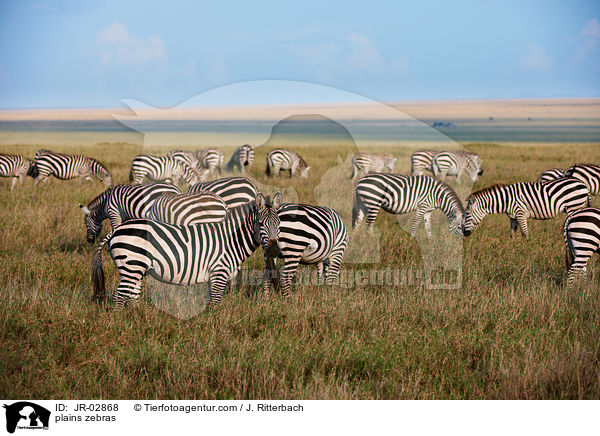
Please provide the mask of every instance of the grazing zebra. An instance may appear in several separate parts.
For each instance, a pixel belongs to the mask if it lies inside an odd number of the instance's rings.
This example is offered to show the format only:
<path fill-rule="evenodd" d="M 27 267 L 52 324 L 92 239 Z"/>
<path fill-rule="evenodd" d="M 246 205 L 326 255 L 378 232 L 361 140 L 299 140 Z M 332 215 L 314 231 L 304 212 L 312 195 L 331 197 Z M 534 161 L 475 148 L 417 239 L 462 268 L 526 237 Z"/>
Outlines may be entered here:
<path fill-rule="evenodd" d="M 338 213 L 332 209 L 325 207 L 297 204 L 285 204 L 278 210 L 280 234 L 279 238 L 280 258 L 284 258 L 284 264 L 281 276 L 281 289 L 284 296 L 288 297 L 292 282 L 299 264 L 316 264 L 319 280 L 325 279 L 328 284 L 334 284 L 337 280 L 341 264 L 348 242 L 348 233 Z M 269 292 L 270 284 L 269 261 L 265 255 L 265 293 Z"/>
<path fill-rule="evenodd" d="M 219 150 L 215 148 L 210 148 L 208 149 L 198 150 L 197 153 L 198 164 L 200 168 L 204 169 L 212 177 L 216 171 L 221 176 L 221 169 L 224 161 L 224 157 L 223 153 Z"/>
<path fill-rule="evenodd" d="M 393 214 L 403 214 L 413 211 L 417 211 L 411 229 L 411 236 L 415 237 L 420 220 L 423 219 L 427 235 L 431 238 L 431 213 L 436 209 L 441 209 L 449 221 L 449 231 L 453 234 L 461 236 L 463 216 L 464 211 L 460 200 L 454 190 L 444 183 L 430 176 L 412 176 L 379 173 L 366 176 L 359 180 L 355 189 L 353 212 L 353 229 L 358 228 L 365 217 L 368 231 L 373 233 L 373 226 L 380 209 Z"/>
<path fill-rule="evenodd" d="M 464 235 L 468 237 L 487 214 L 498 214 L 505 213 L 510 219 L 511 237 L 519 227 L 524 237 L 528 238 L 527 218 L 543 220 L 555 217 L 562 212 L 568 213 L 586 206 L 589 201 L 589 190 L 586 185 L 579 181 L 571 178 L 562 178 L 549 182 L 529 182 L 506 185 L 495 185 L 475 192 L 468 197 L 465 213 Z"/>
<path fill-rule="evenodd" d="M 228 208 L 232 208 L 251 201 L 255 199 L 258 193 L 258 189 L 252 180 L 244 177 L 231 177 L 214 180 L 210 182 L 199 183 L 190 187 L 188 193 L 196 193 L 204 191 L 209 191 L 217 195 L 223 199 Z"/>
<path fill-rule="evenodd" d="M 105 297 L 105 282 L 102 264 L 102 249 L 106 246 L 118 270 L 121 281 L 111 300 L 118 307 L 123 307 L 128 300 L 137 300 L 141 291 L 142 278 L 147 274 L 163 282 L 182 285 L 187 285 L 208 282 L 210 289 L 210 306 L 219 303 L 227 281 L 238 271 L 242 263 L 260 246 L 269 257 L 278 257 L 279 219 L 276 211 L 281 204 L 282 197 L 280 193 L 276 194 L 271 205 L 267 204 L 265 197 L 259 193 L 255 201 L 230 209 L 223 222 L 180 226 L 142 219 L 129 221 L 121 225 L 104 239 L 95 250 L 92 259 L 92 278 L 94 290 L 94 299 L 102 301 Z"/>
<path fill-rule="evenodd" d="M 163 195 L 157 198 L 150 209 L 148 215 L 149 219 L 166 223 L 181 225 L 189 225 L 201 223 L 211 223 L 224 221 L 228 208 L 224 201 L 217 195 L 206 191 L 201 193 L 189 194 Z"/>
<path fill-rule="evenodd" d="M 279 149 L 274 149 L 267 154 L 266 161 L 267 163 L 266 174 L 274 177 L 278 175 L 280 170 L 290 170 L 290 178 L 294 176 L 298 171 L 302 178 L 307 178 L 310 168 L 304 160 L 304 159 L 294 152 L 289 150 Z"/>
<path fill-rule="evenodd" d="M 544 182 L 553 181 L 560 178 L 565 177 L 565 174 L 566 170 L 557 168 L 553 168 L 545 171 L 541 174 L 539 178 L 539 182 Z"/>
<path fill-rule="evenodd" d="M 36 186 L 40 181 L 47 182 L 49 176 L 52 175 L 58 179 L 67 180 L 78 177 L 80 185 L 84 179 L 92 181 L 91 175 L 96 177 L 109 188 L 113 186 L 112 178 L 110 173 L 101 163 L 94 159 L 80 155 L 72 155 L 57 153 L 47 150 L 39 150 L 36 154 L 34 160 L 35 169 L 33 172 L 38 174 L 33 181 Z"/>
<path fill-rule="evenodd" d="M 481 168 L 481 163 L 478 156 L 472 153 L 464 151 L 458 151 L 454 152 L 446 151 L 438 152 L 433 159 L 432 165 L 434 175 L 442 181 L 445 181 L 446 175 L 456 175 L 456 181 L 459 182 L 461 176 L 465 171 L 470 177 L 472 182 L 476 181 L 478 176 L 483 174 L 483 170 Z"/>
<path fill-rule="evenodd" d="M 139 218 L 147 218 L 154 201 L 162 195 L 176 195 L 182 193 L 174 185 L 159 183 L 146 185 L 118 185 L 103 192 L 89 202 L 87 206 L 79 205 L 84 215 L 84 222 L 86 226 L 87 241 L 93 243 L 99 236 L 102 230 L 103 221 L 109 218 L 114 231 L 123 221 Z"/>
<path fill-rule="evenodd" d="M 130 180 L 132 185 L 137 185 L 142 183 L 145 177 L 153 181 L 165 181 L 169 183 L 177 184 L 182 176 L 190 186 L 191 185 L 198 183 L 202 177 L 184 152 L 175 152 L 168 156 L 137 155 L 132 161 L 130 173 Z"/>
<path fill-rule="evenodd" d="M 591 195 L 596 195 L 600 194 L 600 165 L 584 164 L 577 164 L 572 166 L 565 171 L 565 176 L 574 178 L 579 180 L 585 184 L 589 189 Z"/>
<path fill-rule="evenodd" d="M 364 175 L 374 172 L 383 172 L 386 168 L 390 172 L 394 172 L 394 167 L 396 160 L 398 159 L 387 153 L 381 155 L 372 153 L 358 153 L 352 158 L 353 172 L 350 178 L 354 181 L 360 172 Z"/>
<path fill-rule="evenodd" d="M 255 158 L 255 154 L 254 150 L 251 146 L 246 144 L 236 148 L 231 158 L 227 164 L 226 169 L 228 172 L 232 172 L 235 166 L 243 175 L 247 166 L 248 173 L 249 172 L 254 162 Z"/>
<path fill-rule="evenodd" d="M 574 212 L 568 215 L 563 227 L 563 232 L 566 256 L 567 278 L 567 284 L 572 284 L 580 275 L 585 273 L 587 264 L 589 260 L 594 253 L 600 254 L 600 209 L 588 207 Z"/>
<path fill-rule="evenodd" d="M 425 169 L 433 173 L 433 169 L 432 164 L 433 160 L 438 152 L 433 150 L 418 150 L 411 155 L 411 176 L 422 175 Z"/>
<path fill-rule="evenodd" d="M 32 161 L 22 156 L 18 155 L 0 154 L 0 177 L 11 177 L 13 178 L 11 186 L 12 191 L 15 187 L 18 180 L 21 187 L 25 177 L 30 173 L 30 169 L 33 165 Z"/>

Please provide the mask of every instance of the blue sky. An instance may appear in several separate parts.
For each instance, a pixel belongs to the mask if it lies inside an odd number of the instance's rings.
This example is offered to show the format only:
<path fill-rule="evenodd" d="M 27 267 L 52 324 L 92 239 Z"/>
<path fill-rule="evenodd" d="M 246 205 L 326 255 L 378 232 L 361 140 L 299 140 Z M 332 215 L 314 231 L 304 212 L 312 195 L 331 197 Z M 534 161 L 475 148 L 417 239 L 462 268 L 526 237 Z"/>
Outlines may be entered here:
<path fill-rule="evenodd" d="M 238 81 L 276 79 L 307 81 L 336 87 L 378 100 L 389 101 L 404 100 L 539 97 L 600 97 L 600 1 L 440 1 L 331 3 L 323 1 L 279 2 L 163 2 L 119 1 L 91 2 L 35 0 L 14 2 L 4 1 L 0 4 L 0 108 L 65 107 L 118 107 L 123 98 L 134 98 L 152 105 L 172 106 L 206 90 Z M 222 104 L 252 103 L 231 98 Z M 277 102 L 277 94 L 269 97 Z"/>

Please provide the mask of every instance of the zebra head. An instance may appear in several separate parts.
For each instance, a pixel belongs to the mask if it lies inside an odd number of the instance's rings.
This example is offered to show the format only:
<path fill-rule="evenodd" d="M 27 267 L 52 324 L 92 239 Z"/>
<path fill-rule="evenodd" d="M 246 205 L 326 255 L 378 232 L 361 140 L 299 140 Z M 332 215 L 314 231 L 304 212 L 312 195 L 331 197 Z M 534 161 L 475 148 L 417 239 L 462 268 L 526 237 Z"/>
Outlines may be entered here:
<path fill-rule="evenodd" d="M 267 205 L 267 201 L 262 193 L 258 193 L 256 197 L 256 205 L 258 210 L 255 231 L 257 230 L 264 253 L 269 257 L 274 258 L 278 257 L 280 253 L 280 249 L 278 245 L 280 229 L 280 220 L 277 211 L 280 207 L 282 203 L 282 195 L 279 191 L 273 198 L 270 205 Z"/>
<path fill-rule="evenodd" d="M 466 171 L 469 175 L 473 183 L 477 180 L 477 178 L 483 174 L 483 170 L 481 166 L 481 161 L 479 160 L 479 156 L 474 156 L 468 159 L 466 166 Z"/>
<path fill-rule="evenodd" d="M 88 243 L 94 243 L 97 238 L 99 237 L 102 230 L 102 221 L 95 220 L 95 214 L 90 211 L 86 206 L 79 204 L 80 209 L 84 214 L 84 221 L 86 228 L 86 235 Z"/>
<path fill-rule="evenodd" d="M 473 231 L 488 213 L 484 205 L 482 200 L 479 196 L 475 196 L 471 195 L 467 200 L 467 204 L 465 210 L 464 217 L 463 234 L 467 237 L 471 235 Z"/>
<path fill-rule="evenodd" d="M 454 214 L 454 217 L 449 220 L 449 229 L 450 233 L 457 236 L 461 236 L 464 234 L 463 230 L 464 222 L 464 216 L 463 212 L 459 211 Z"/>

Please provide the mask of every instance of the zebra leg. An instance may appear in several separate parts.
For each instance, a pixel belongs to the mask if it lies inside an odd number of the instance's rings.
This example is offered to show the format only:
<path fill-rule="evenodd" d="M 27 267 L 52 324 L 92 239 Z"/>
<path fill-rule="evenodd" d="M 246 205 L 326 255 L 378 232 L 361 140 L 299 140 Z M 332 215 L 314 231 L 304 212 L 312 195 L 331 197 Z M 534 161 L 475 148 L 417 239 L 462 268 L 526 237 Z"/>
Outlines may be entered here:
<path fill-rule="evenodd" d="M 113 304 L 116 308 L 123 308 L 129 300 L 137 301 L 141 292 L 141 286 L 142 276 L 137 276 L 137 274 L 130 278 L 126 278 L 122 276 L 119 285 L 112 298 Z"/>
<path fill-rule="evenodd" d="M 344 253 L 344 250 L 339 250 L 332 254 L 330 257 L 329 267 L 327 268 L 326 275 L 326 283 L 329 285 L 333 285 L 337 283 L 341 265 Z"/>
<path fill-rule="evenodd" d="M 11 191 L 15 188 L 17 181 L 17 176 L 14 176 L 12 182 L 11 187 Z M 22 179 L 21 181 L 21 186 L 22 184 Z"/>
<path fill-rule="evenodd" d="M 296 273 L 299 264 L 301 259 L 300 257 L 295 257 L 293 258 L 286 258 L 282 273 L 281 286 L 283 296 L 287 298 L 289 297 L 291 287 L 291 283 Z"/>
<path fill-rule="evenodd" d="M 522 234 L 527 240 L 528 238 L 528 234 L 527 219 L 526 217 L 522 215 L 518 215 L 516 218 L 518 222 Z"/>
<path fill-rule="evenodd" d="M 39 176 L 34 179 L 34 186 L 37 186 L 42 180 L 45 184 L 48 178 L 49 177 L 40 174 Z"/>
<path fill-rule="evenodd" d="M 509 217 L 510 221 L 510 226 L 511 238 L 513 238 L 514 237 L 519 226 L 516 218 Z"/>
<path fill-rule="evenodd" d="M 568 269 L 567 274 L 567 286 L 571 286 L 582 276 L 586 273 L 587 269 L 587 263 L 591 257 L 591 253 L 587 253 L 582 255 L 575 255 L 575 258 L 572 264 Z"/>
<path fill-rule="evenodd" d="M 374 229 L 374 223 L 377 217 L 379 210 L 379 208 L 372 208 L 367 212 L 366 221 L 367 230 L 371 233 L 373 233 Z"/>
<path fill-rule="evenodd" d="M 323 283 L 324 279 L 324 262 L 320 262 L 318 263 L 317 264 L 317 278 L 319 283 Z"/>
<path fill-rule="evenodd" d="M 416 237 L 416 233 L 420 223 L 421 219 L 423 219 L 425 212 L 423 209 L 417 209 L 413 223 L 411 229 L 411 237 L 414 238 Z"/>
<path fill-rule="evenodd" d="M 429 240 L 431 237 L 431 212 L 426 212 L 423 214 L 424 224 Z"/>
<path fill-rule="evenodd" d="M 210 300 L 208 306 L 209 308 L 213 308 L 219 304 L 221 300 L 223 292 L 225 288 L 227 281 L 227 275 L 225 271 L 220 271 L 212 274 L 211 275 L 209 283 L 210 293 Z"/>

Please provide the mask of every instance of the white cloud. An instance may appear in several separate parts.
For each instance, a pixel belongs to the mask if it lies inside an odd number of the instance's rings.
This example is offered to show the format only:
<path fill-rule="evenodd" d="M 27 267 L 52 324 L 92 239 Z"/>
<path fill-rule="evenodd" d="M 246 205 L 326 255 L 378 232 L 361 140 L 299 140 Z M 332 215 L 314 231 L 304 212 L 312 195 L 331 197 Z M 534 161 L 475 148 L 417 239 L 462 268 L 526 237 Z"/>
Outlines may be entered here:
<path fill-rule="evenodd" d="M 357 71 L 364 70 L 372 72 L 377 72 L 382 71 L 385 67 L 385 63 L 372 40 L 365 36 L 353 34 L 348 37 L 348 41 L 350 46 L 350 52 L 346 60 L 346 64 L 351 71 Z"/>
<path fill-rule="evenodd" d="M 578 45 L 575 51 L 574 58 L 580 62 L 586 59 L 597 46 L 600 39 L 600 24 L 597 18 L 593 18 L 585 23 L 576 39 L 578 41 Z"/>
<path fill-rule="evenodd" d="M 163 39 L 160 36 L 152 35 L 145 39 L 129 33 L 127 27 L 120 23 L 116 22 L 101 30 L 97 35 L 96 41 L 99 49 L 99 57 L 100 63 L 104 65 L 113 64 L 128 65 L 139 64 L 153 60 L 163 60 L 167 58 L 167 53 Z"/>
<path fill-rule="evenodd" d="M 552 69 L 553 61 L 551 57 L 546 53 L 544 49 L 536 45 L 531 45 L 528 50 L 525 54 L 521 59 L 521 65 L 527 70 L 531 71 L 540 72 L 547 71 Z"/>

